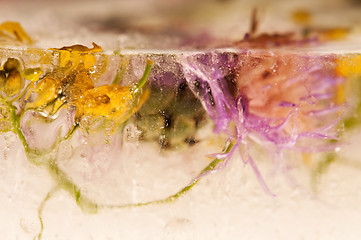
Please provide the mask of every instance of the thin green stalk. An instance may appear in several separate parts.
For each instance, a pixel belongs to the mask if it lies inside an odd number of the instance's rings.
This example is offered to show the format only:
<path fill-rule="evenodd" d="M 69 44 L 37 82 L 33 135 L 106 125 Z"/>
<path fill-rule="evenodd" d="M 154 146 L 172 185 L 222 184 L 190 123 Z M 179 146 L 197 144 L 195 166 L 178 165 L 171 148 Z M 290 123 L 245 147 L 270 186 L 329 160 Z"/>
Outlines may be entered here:
<path fill-rule="evenodd" d="M 203 169 L 195 178 L 191 180 L 189 184 L 188 184 L 176 193 L 164 199 L 157 200 L 146 202 L 130 204 L 128 204 L 117 206 L 103 206 L 106 208 L 128 208 L 145 206 L 152 205 L 169 203 L 173 202 L 181 197 L 182 197 L 188 193 L 203 177 L 215 170 L 217 166 L 225 161 L 225 158 L 216 158 Z M 234 147 L 234 143 L 230 142 L 229 143 L 225 148 L 222 153 L 229 153 L 232 149 Z"/>
<path fill-rule="evenodd" d="M 66 135 L 61 141 L 66 140 L 71 136 L 72 136 L 72 135 L 78 127 L 80 125 L 76 124 L 74 125 L 73 125 L 71 129 L 70 129 Z"/>
<path fill-rule="evenodd" d="M 10 108 L 11 112 L 11 120 L 13 124 L 14 130 L 14 132 L 19 138 L 22 143 L 22 144 L 27 155 L 29 161 L 35 165 L 39 166 L 39 165 L 43 164 L 43 162 L 37 161 L 39 156 L 42 152 L 38 149 L 34 149 L 30 147 L 21 129 L 20 122 L 21 116 L 17 116 L 16 112 L 16 108 L 12 105 L 8 103 L 6 103 L 9 108 Z"/>
<path fill-rule="evenodd" d="M 51 160 L 53 161 L 48 162 L 47 166 L 49 171 L 52 175 L 59 186 L 63 188 L 67 191 L 76 199 L 77 203 L 84 211 L 89 212 L 96 212 L 97 205 L 93 203 L 85 197 L 81 195 L 80 190 L 67 176 L 58 166 L 55 160 Z M 7 104 L 11 111 L 11 117 L 14 127 L 14 131 L 21 141 L 27 154 L 32 153 L 39 157 L 40 151 L 35 149 L 30 148 L 27 142 L 25 137 L 22 132 L 20 124 L 20 117 L 17 116 L 15 107 L 9 104 Z M 64 140 L 70 137 L 77 127 L 76 125 L 71 129 L 70 129 L 67 135 L 62 139 Z M 44 164 L 45 162 L 38 163 L 40 162 L 30 161 L 36 165 Z"/>
<path fill-rule="evenodd" d="M 20 121 L 16 113 L 16 108 L 12 105 L 10 103 L 6 103 L 9 108 L 10 108 L 11 112 L 11 120 L 13 124 L 14 128 L 14 131 L 17 136 L 18 136 L 22 143 L 24 147 L 26 152 L 27 152 L 31 149 L 30 148 L 25 138 L 25 137 L 22 132 L 20 124 Z"/>
<path fill-rule="evenodd" d="M 320 161 L 315 168 L 312 173 L 312 187 L 315 193 L 316 191 L 317 193 L 317 185 L 319 182 L 320 178 L 328 169 L 336 160 L 336 155 L 333 153 L 329 153 L 324 160 Z"/>
<path fill-rule="evenodd" d="M 56 186 L 48 193 L 41 203 L 38 209 L 38 216 L 40 223 L 41 227 L 38 235 L 34 237 L 34 240 L 36 239 L 41 240 L 44 228 L 44 225 L 42 217 L 42 213 L 45 206 L 45 205 L 50 198 L 59 190 L 58 186 Z"/>
<path fill-rule="evenodd" d="M 134 93 L 136 93 L 144 86 L 147 81 L 151 68 L 153 64 L 153 62 L 149 59 L 147 59 L 146 65 L 144 73 L 142 77 L 137 83 L 135 88 Z"/>
<path fill-rule="evenodd" d="M 53 161 L 50 161 L 47 167 L 49 172 L 57 183 L 59 187 L 63 188 L 65 190 L 76 200 L 77 204 L 84 212 L 91 213 L 96 213 L 98 208 L 98 205 L 87 198 L 81 194 L 81 190 L 80 189 L 67 175 L 67 174 L 60 169 L 55 160 L 51 160 Z"/>

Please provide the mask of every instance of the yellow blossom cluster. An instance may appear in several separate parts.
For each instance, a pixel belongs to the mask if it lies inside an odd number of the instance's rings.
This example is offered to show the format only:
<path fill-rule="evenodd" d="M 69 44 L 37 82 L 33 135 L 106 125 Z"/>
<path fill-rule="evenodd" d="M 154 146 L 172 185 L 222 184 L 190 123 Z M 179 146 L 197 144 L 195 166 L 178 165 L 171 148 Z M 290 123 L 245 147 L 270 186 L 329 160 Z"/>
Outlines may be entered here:
<path fill-rule="evenodd" d="M 50 105 L 53 105 L 53 112 L 63 106 L 71 106 L 75 107 L 75 119 L 78 123 L 83 116 L 89 116 L 94 118 L 102 116 L 114 120 L 124 119 L 123 116 L 139 107 L 138 105 L 143 103 L 144 96 L 142 96 L 140 89 L 144 85 L 149 73 L 151 62 L 147 62 L 146 72 L 140 82 L 144 82 L 142 86 L 137 85 L 133 86 L 121 86 L 117 83 L 95 87 L 90 71 L 98 59 L 93 55 L 103 50 L 93 42 L 93 48 L 91 49 L 81 45 L 70 46 L 51 50 L 59 51 L 59 64 L 61 69 L 65 69 L 66 75 L 60 78 L 55 74 L 48 74 L 40 80 L 36 82 L 35 88 L 31 90 L 29 100 L 26 106 L 27 109 L 43 109 Z"/>

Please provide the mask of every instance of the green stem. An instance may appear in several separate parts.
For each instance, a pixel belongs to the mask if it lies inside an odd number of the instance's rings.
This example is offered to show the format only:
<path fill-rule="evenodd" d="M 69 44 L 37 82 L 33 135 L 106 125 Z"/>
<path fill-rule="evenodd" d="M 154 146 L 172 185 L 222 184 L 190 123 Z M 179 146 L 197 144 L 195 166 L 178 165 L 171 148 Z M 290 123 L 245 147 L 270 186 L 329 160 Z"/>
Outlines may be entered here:
<path fill-rule="evenodd" d="M 50 173 L 51 173 L 56 182 L 59 187 L 61 187 L 67 191 L 76 199 L 77 203 L 81 208 L 83 210 L 87 212 L 96 212 L 97 205 L 93 203 L 85 197 L 81 195 L 80 190 L 67 176 L 58 166 L 55 160 L 52 160 L 46 164 Z M 22 132 L 20 124 L 20 118 L 16 114 L 16 108 L 10 104 L 7 104 L 11 111 L 11 117 L 14 127 L 14 131 L 17 135 L 21 141 L 29 158 L 29 153 L 31 153 L 38 157 L 41 152 L 39 150 L 30 148 L 27 142 L 25 137 Z M 63 139 L 64 140 L 70 137 L 77 127 L 77 125 L 74 125 Z M 41 165 L 47 162 L 40 162 L 30 161 L 36 165 Z"/>
<path fill-rule="evenodd" d="M 11 112 L 11 120 L 13 124 L 14 128 L 14 132 L 19 138 L 22 143 L 23 146 L 26 154 L 27 154 L 28 160 L 33 164 L 38 166 L 43 164 L 43 162 L 39 161 L 39 157 L 42 152 L 42 151 L 38 149 L 34 149 L 30 147 L 21 129 L 20 123 L 21 115 L 17 116 L 15 107 L 9 103 L 6 103 L 9 108 L 10 108 Z"/>
<path fill-rule="evenodd" d="M 193 179 L 184 187 L 180 190 L 174 194 L 164 199 L 157 200 L 146 202 L 136 203 L 132 204 L 128 204 L 117 206 L 103 206 L 106 208 L 128 208 L 145 206 L 152 205 L 169 203 L 173 202 L 186 194 L 205 176 L 215 170 L 217 166 L 221 163 L 225 161 L 225 158 L 216 158 L 210 163 Z M 223 153 L 229 153 L 232 149 L 234 147 L 234 143 L 230 142 L 226 142 L 228 143 L 223 151 Z"/>
<path fill-rule="evenodd" d="M 77 129 L 79 125 L 78 124 L 74 124 L 71 129 L 70 129 L 66 135 L 60 142 L 64 140 L 67 140 L 75 131 Z"/>
<path fill-rule="evenodd" d="M 147 59 L 146 65 L 144 73 L 142 77 L 137 83 L 134 91 L 135 93 L 139 91 L 140 91 L 140 89 L 144 86 L 147 81 L 151 68 L 153 64 L 153 62 L 149 59 Z"/>
<path fill-rule="evenodd" d="M 30 148 L 25 138 L 25 137 L 22 132 L 20 124 L 20 121 L 16 113 L 16 108 L 12 105 L 10 103 L 6 103 L 9 108 L 10 108 L 11 112 L 11 121 L 13 122 L 14 130 L 15 134 L 18 136 L 22 143 L 24 147 L 26 152 L 27 152 L 31 149 Z"/>
<path fill-rule="evenodd" d="M 42 217 L 42 213 L 45 206 L 45 205 L 50 198 L 60 189 L 56 186 L 48 193 L 41 203 L 38 209 L 38 216 L 41 226 L 39 233 L 35 238 L 34 236 L 34 240 L 36 239 L 41 240 L 44 228 L 44 225 Z"/>
<path fill-rule="evenodd" d="M 67 174 L 60 169 L 55 160 L 51 160 L 53 161 L 50 161 L 47 167 L 49 172 L 53 177 L 57 183 L 59 187 L 63 188 L 65 190 L 76 200 L 77 204 L 84 212 L 91 213 L 96 213 L 97 211 L 98 206 L 90 200 L 81 194 L 81 191 L 79 187 L 75 184 L 72 181 L 67 175 Z"/>
<path fill-rule="evenodd" d="M 9 108 L 10 108 L 11 112 L 11 120 L 13 124 L 15 133 L 19 138 L 21 141 L 26 153 L 27 153 L 28 157 L 32 158 L 35 156 L 39 156 L 40 154 L 44 154 L 51 151 L 52 150 L 48 151 L 31 148 L 28 143 L 21 129 L 20 122 L 20 120 L 22 116 L 17 116 L 16 112 L 16 108 L 12 105 L 8 103 L 6 103 Z M 72 126 L 72 127 L 64 137 L 57 140 L 53 147 L 50 149 L 52 149 L 58 144 L 63 141 L 68 139 L 75 131 L 79 125 L 78 126 L 77 124 Z M 39 165 L 40 162 L 31 161 L 36 165 Z M 28 155 L 33 154 L 30 156 Z"/>
<path fill-rule="evenodd" d="M 315 168 L 312 173 L 312 184 L 314 192 L 317 192 L 317 190 L 316 186 L 318 185 L 320 178 L 328 169 L 336 160 L 336 155 L 333 153 L 329 153 L 324 160 L 320 161 Z"/>

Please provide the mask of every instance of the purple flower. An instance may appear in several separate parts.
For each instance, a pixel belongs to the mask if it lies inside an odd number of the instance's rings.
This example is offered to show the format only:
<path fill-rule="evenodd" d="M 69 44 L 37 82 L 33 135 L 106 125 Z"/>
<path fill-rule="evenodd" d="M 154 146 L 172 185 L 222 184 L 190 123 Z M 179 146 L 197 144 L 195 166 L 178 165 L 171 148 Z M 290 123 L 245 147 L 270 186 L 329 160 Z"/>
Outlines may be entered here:
<path fill-rule="evenodd" d="M 184 57 L 181 61 L 184 76 L 194 94 L 199 98 L 210 117 L 215 121 L 215 133 L 224 133 L 236 142 L 235 147 L 248 143 L 250 138 L 260 143 L 264 143 L 273 146 L 273 150 L 280 153 L 284 149 L 307 151 L 307 147 L 300 145 L 300 138 L 313 139 L 309 149 L 322 151 L 333 149 L 324 147 L 329 145 L 329 139 L 337 139 L 335 128 L 341 117 L 342 112 L 339 105 L 334 102 L 337 85 L 341 83 L 342 79 L 338 78 L 335 72 L 335 58 L 331 56 L 326 56 L 256 52 L 222 53 L 215 52 Z M 241 153 L 242 160 L 251 165 L 265 191 L 271 193 L 261 175 L 248 151 Z M 228 153 L 232 155 L 233 151 Z"/>

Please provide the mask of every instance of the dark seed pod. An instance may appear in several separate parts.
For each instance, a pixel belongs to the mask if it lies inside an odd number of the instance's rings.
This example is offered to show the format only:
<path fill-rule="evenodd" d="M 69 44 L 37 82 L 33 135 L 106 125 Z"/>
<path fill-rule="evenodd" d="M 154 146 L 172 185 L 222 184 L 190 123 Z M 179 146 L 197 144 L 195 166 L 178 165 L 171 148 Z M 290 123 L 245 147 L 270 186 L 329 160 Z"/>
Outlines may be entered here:
<path fill-rule="evenodd" d="M 13 96 L 17 94 L 22 88 L 23 84 L 22 78 L 20 74 L 17 70 L 12 70 L 9 74 L 7 78 L 6 82 L 4 86 L 4 93 L 9 96 Z"/>
<path fill-rule="evenodd" d="M 18 70 L 19 72 L 20 68 L 20 64 L 19 60 L 18 60 L 14 58 L 8 58 L 4 65 L 4 67 L 3 67 L 5 72 L 8 73 L 9 73 L 13 70 Z"/>

